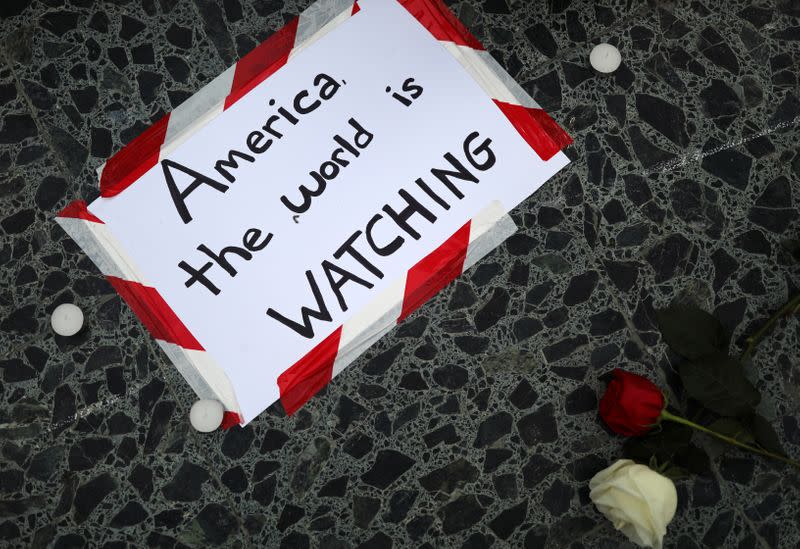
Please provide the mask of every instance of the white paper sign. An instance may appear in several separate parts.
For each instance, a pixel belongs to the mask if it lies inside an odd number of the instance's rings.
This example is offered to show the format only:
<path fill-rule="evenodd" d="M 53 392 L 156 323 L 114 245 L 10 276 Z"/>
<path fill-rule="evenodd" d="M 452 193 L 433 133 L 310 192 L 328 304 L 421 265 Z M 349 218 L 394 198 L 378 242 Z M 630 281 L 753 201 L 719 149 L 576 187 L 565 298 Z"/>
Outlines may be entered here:
<path fill-rule="evenodd" d="M 159 163 L 117 197 L 97 199 L 88 207 L 112 232 L 136 266 L 230 378 L 245 422 L 252 419 L 280 397 L 275 379 L 422 258 L 429 254 L 490 202 L 499 199 L 507 210 L 514 207 L 568 162 L 561 152 L 548 162 L 542 161 L 457 61 L 415 19 L 393 0 L 364 0 L 359 13 L 292 58 L 289 63 L 169 153 Z M 315 312 L 304 320 L 301 307 Z"/>

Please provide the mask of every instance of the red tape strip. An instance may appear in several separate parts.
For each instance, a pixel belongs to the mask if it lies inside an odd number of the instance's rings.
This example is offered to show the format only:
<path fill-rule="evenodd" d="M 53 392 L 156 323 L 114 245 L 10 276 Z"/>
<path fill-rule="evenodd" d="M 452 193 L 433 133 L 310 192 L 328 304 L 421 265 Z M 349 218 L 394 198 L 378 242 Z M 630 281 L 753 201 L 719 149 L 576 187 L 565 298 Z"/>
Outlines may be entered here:
<path fill-rule="evenodd" d="M 398 323 L 461 274 L 469 241 L 470 223 L 468 222 L 443 244 L 408 271 L 402 311 Z M 330 381 L 341 335 L 341 326 L 299 361 L 280 375 L 278 381 L 282 404 L 290 416 L 310 398 Z M 166 134 L 169 118 L 167 114 L 109 160 L 101 175 L 101 196 L 108 197 L 118 194 L 156 164 Z M 204 350 L 154 288 L 108 276 L 108 279 L 155 338 L 165 340 L 189 349 Z M 224 108 L 228 108 L 284 65 L 294 45 L 299 18 L 295 18 L 237 63 L 230 94 L 226 98 Z M 529 109 L 516 105 L 494 101 L 515 128 L 544 161 L 572 142 L 572 138 L 541 109 Z M 481 50 L 483 46 L 452 13 L 442 0 L 398 0 L 437 39 Z M 76 201 L 63 210 L 60 215 L 103 223 L 86 209 L 86 204 Z M 241 423 L 241 418 L 234 412 L 226 412 L 222 429 Z M 361 9 L 355 1 L 351 14 L 357 13 Z"/>
<path fill-rule="evenodd" d="M 442 0 L 399 0 L 400 4 L 424 26 L 437 40 L 454 42 L 456 44 L 470 47 L 479 50 L 484 50 L 483 46 L 467 29 L 450 10 Z"/>
<path fill-rule="evenodd" d="M 569 134 L 551 118 L 547 112 L 542 109 L 535 109 L 527 109 L 530 114 L 542 129 L 561 150 L 574 142 Z"/>
<path fill-rule="evenodd" d="M 404 319 L 425 302 L 461 274 L 469 242 L 471 222 L 468 222 L 439 247 L 409 270 L 407 278 L 402 310 L 398 322 Z M 292 415 L 315 394 L 331 380 L 333 366 L 338 352 L 342 328 L 340 327 L 296 363 L 281 374 L 278 379 L 281 402 L 287 414 Z"/>
<path fill-rule="evenodd" d="M 277 380 L 280 392 L 281 402 L 287 414 L 292 415 L 307 401 L 331 380 L 333 366 L 338 352 L 342 329 L 340 327 L 330 335 L 301 359 L 281 374 Z"/>
<path fill-rule="evenodd" d="M 69 204 L 59 213 L 57 217 L 82 219 L 96 223 L 103 224 L 105 223 L 88 211 L 87 204 L 85 201 L 79 200 L 75 200 Z"/>
<path fill-rule="evenodd" d="M 151 126 L 108 160 L 100 175 L 100 192 L 102 197 L 111 197 L 117 195 L 134 182 L 151 168 L 158 163 L 160 151 L 166 135 L 170 113 L 167 114 Z"/>
<path fill-rule="evenodd" d="M 410 269 L 407 276 L 402 309 L 398 322 L 403 320 L 462 273 L 468 247 L 471 222 L 468 222 L 435 250 Z"/>
<path fill-rule="evenodd" d="M 503 102 L 495 99 L 494 102 L 526 142 L 532 147 L 542 160 L 546 161 L 550 159 L 564 147 L 572 142 L 572 138 L 551 119 L 547 113 L 540 109 L 527 108 L 522 106 Z"/>
<path fill-rule="evenodd" d="M 236 65 L 231 92 L 225 100 L 224 109 L 227 109 L 251 90 L 285 65 L 295 42 L 299 18 L 295 17 L 283 27 L 274 33 L 245 56 Z"/>
<path fill-rule="evenodd" d="M 220 426 L 222 430 L 227 430 L 235 426 L 239 426 L 242 422 L 242 418 L 238 413 L 230 411 L 224 411 L 223 418 Z"/>
<path fill-rule="evenodd" d="M 145 286 L 139 283 L 112 276 L 106 276 L 108 280 L 130 307 L 154 338 L 173 343 L 187 349 L 203 351 L 204 349 L 175 313 L 163 299 L 155 288 Z"/>

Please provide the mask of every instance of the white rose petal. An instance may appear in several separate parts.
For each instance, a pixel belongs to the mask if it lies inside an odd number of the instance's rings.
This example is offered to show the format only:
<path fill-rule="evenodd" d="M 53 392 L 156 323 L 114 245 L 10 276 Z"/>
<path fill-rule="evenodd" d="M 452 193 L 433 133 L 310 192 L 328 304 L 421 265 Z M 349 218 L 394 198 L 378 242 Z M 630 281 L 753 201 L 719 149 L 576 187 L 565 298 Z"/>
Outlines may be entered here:
<path fill-rule="evenodd" d="M 621 531 L 632 541 L 640 546 L 661 549 L 667 526 L 674 516 L 677 506 L 677 492 L 671 480 L 643 465 L 637 464 L 630 460 L 619 460 L 609 467 L 596 474 L 590 481 L 590 497 L 600 512 L 610 520 L 616 529 Z"/>

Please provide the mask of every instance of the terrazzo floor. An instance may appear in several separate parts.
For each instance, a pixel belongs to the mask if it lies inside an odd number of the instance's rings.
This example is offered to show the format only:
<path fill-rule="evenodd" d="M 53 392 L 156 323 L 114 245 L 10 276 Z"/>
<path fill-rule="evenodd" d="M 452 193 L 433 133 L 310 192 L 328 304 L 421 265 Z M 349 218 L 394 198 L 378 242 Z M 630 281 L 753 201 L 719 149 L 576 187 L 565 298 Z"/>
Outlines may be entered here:
<path fill-rule="evenodd" d="M 734 348 L 800 287 L 800 270 L 780 242 L 797 237 L 800 190 L 800 2 L 796 0 L 598 0 L 463 0 L 447 3 L 501 64 L 574 138 L 570 165 L 511 213 L 520 231 L 380 341 L 291 418 L 276 405 L 245 428 L 204 435 L 192 431 L 186 418 L 195 396 L 117 294 L 52 218 L 70 199 L 97 197 L 95 169 L 103 160 L 305 8 L 307 0 L 69 0 L 1 0 L 0 37 L 0 545 L 10 547 L 519 547 L 630 548 L 588 501 L 588 478 L 620 457 L 623 440 L 603 429 L 596 408 L 611 369 L 621 367 L 646 375 L 682 399 L 675 382 L 675 360 L 661 340 L 652 311 L 673 302 L 694 303 L 716 314 L 732 332 Z M 800 543 L 800 477 L 795 470 L 697 438 L 713 458 L 710 473 L 678 481 L 679 507 L 665 541 L 666 547 L 797 547 Z M 788 454 L 800 457 L 800 323 L 791 318 L 759 347 L 749 374 L 764 396 L 759 411 L 772 422 Z M 88 314 L 88 329 L 75 338 L 53 337 L 48 314 L 63 302 L 75 302 Z M 624 64 L 613 76 L 599 76 L 587 68 L 588 51 L 602 40 L 619 46 Z"/>

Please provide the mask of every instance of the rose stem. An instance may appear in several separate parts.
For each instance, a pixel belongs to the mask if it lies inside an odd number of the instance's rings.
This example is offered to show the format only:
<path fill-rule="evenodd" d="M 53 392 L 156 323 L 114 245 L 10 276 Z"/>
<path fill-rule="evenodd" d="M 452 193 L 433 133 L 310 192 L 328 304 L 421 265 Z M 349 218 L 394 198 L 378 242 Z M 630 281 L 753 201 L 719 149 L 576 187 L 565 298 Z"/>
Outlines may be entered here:
<path fill-rule="evenodd" d="M 747 347 L 738 360 L 742 363 L 751 356 L 755 348 L 761 340 L 770 330 L 773 326 L 782 316 L 787 315 L 794 309 L 800 306 L 800 292 L 791 299 L 779 310 L 754 334 L 746 338 Z"/>
<path fill-rule="evenodd" d="M 784 456 L 767 451 L 739 441 L 731 437 L 718 433 L 703 426 L 690 421 L 679 416 L 673 415 L 665 409 L 661 411 L 661 419 L 671 421 L 688 426 L 692 428 L 710 435 L 728 443 L 771 458 L 782 461 L 800 469 L 800 463 Z"/>

